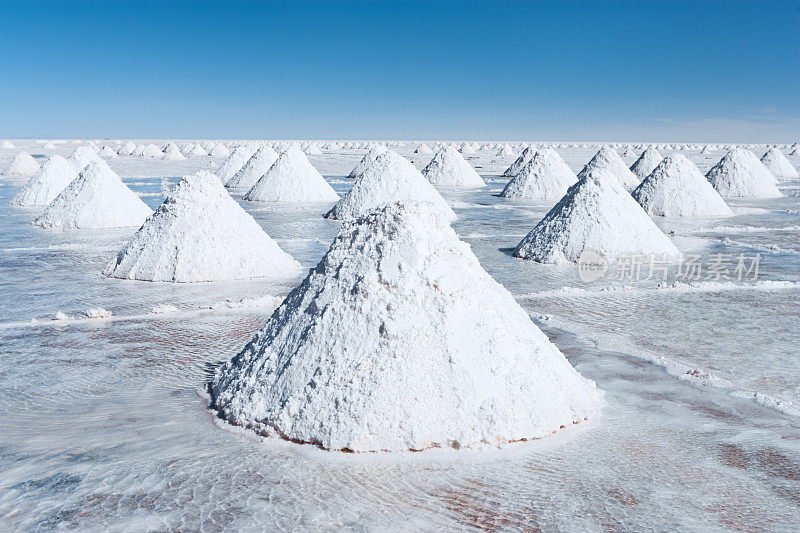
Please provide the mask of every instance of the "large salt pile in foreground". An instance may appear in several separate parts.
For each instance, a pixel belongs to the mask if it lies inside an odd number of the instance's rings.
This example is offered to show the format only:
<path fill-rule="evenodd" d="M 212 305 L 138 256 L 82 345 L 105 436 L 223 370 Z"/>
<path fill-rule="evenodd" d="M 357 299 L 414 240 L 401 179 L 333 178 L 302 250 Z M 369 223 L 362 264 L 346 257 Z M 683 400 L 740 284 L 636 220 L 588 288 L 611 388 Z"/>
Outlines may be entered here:
<path fill-rule="evenodd" d="M 475 170 L 456 149 L 448 145 L 441 147 L 421 173 L 435 186 L 466 188 L 476 188 L 485 186 L 485 182 Z"/>
<path fill-rule="evenodd" d="M 594 169 L 607 169 L 618 179 L 623 186 L 628 187 L 635 187 L 640 183 L 640 179 L 635 176 L 614 149 L 608 146 L 603 146 L 593 157 L 580 172 L 577 177 L 581 179 Z"/>
<path fill-rule="evenodd" d="M 515 161 L 503 172 L 502 177 L 512 177 L 516 176 L 519 171 L 531 160 L 536 152 L 532 147 L 526 147 Z"/>
<path fill-rule="evenodd" d="M 258 145 L 248 143 L 239 146 L 235 148 L 230 156 L 216 169 L 215 173 L 224 185 L 226 184 L 248 161 L 258 149 Z M 274 157 L 277 158 L 277 153 Z"/>
<path fill-rule="evenodd" d="M 393 151 L 383 150 L 362 173 L 360 178 L 342 199 L 326 214 L 326 218 L 345 220 L 362 216 L 378 208 L 400 201 L 426 202 L 431 204 L 431 208 L 442 212 L 450 221 L 457 217 L 436 189 L 409 161 Z"/>
<path fill-rule="evenodd" d="M 676 258 L 681 254 L 667 236 L 663 234 L 647 214 L 623 187 L 608 169 L 593 169 L 569 189 L 567 193 L 516 247 L 513 256 L 545 263 L 573 263 L 579 260 L 584 251 L 598 254 L 609 261 L 626 256 L 654 256 L 668 260 Z"/>
<path fill-rule="evenodd" d="M 643 179 L 649 175 L 663 159 L 662 155 L 658 151 L 653 145 L 647 148 L 633 164 L 629 170 L 639 178 Z"/>
<path fill-rule="evenodd" d="M 373 147 L 360 161 L 353 169 L 347 177 L 350 179 L 359 179 L 363 173 L 376 159 L 380 155 L 388 150 L 385 145 L 379 144 Z"/>
<path fill-rule="evenodd" d="M 44 206 L 48 205 L 78 176 L 78 172 L 72 164 L 60 155 L 53 155 L 43 164 L 39 172 L 10 200 L 9 204 L 17 206 Z"/>
<path fill-rule="evenodd" d="M 32 224 L 46 228 L 88 228 L 97 229 L 135 226 L 139 227 L 153 211 L 133 192 L 125 185 L 117 174 L 113 172 L 103 160 L 89 164 L 52 202 Z"/>
<path fill-rule="evenodd" d="M 201 171 L 196 174 L 182 178 L 164 202 L 137 232 L 105 272 L 111 277 L 152 281 L 195 282 L 233 280 L 263 277 L 281 277 L 299 273 L 300 265 L 263 231 L 260 225 L 232 199 L 216 176 L 207 171 Z"/>
<path fill-rule="evenodd" d="M 226 187 L 233 188 L 251 188 L 267 171 L 278 158 L 278 155 L 274 149 L 266 145 L 261 145 L 247 161 L 225 184 Z"/>
<path fill-rule="evenodd" d="M 776 185 L 774 176 L 752 152 L 743 148 L 734 148 L 727 153 L 717 164 L 708 171 L 706 177 L 722 197 L 758 197 L 769 198 L 782 196 Z"/>
<path fill-rule="evenodd" d="M 243 199 L 249 201 L 274 202 L 324 202 L 339 201 L 339 196 L 310 162 L 305 154 L 294 145 L 285 150 L 244 196 Z"/>
<path fill-rule="evenodd" d="M 420 204 L 394 205 L 344 224 L 324 258 L 290 294 L 244 350 L 218 370 L 209 387 L 216 410 L 231 423 L 247 427 L 263 435 L 276 436 L 329 449 L 360 452 L 420 450 L 432 447 L 460 447 L 504 444 L 511 441 L 544 437 L 566 426 L 595 417 L 603 400 L 592 382 L 579 375 L 560 352 L 532 322 L 510 293 L 483 270 L 468 246 L 450 228 L 447 217 Z"/>
<path fill-rule="evenodd" d="M 772 174 L 778 178 L 791 179 L 798 177 L 798 170 L 790 163 L 779 149 L 773 147 L 768 150 L 760 160 Z"/>
<path fill-rule="evenodd" d="M 674 154 L 664 158 L 633 192 L 632 196 L 649 215 L 675 217 L 704 217 L 733 216 L 732 212 L 720 195 L 703 176 L 694 164 L 681 154 Z"/>
<path fill-rule="evenodd" d="M 578 179 L 555 150 L 548 148 L 536 152 L 528 162 L 505 187 L 499 196 L 507 198 L 542 199 L 555 199 L 563 197 L 570 186 Z"/>
<path fill-rule="evenodd" d="M 5 171 L 4 174 L 9 176 L 30 177 L 34 176 L 41 169 L 39 164 L 27 151 L 20 151 L 14 158 Z"/>

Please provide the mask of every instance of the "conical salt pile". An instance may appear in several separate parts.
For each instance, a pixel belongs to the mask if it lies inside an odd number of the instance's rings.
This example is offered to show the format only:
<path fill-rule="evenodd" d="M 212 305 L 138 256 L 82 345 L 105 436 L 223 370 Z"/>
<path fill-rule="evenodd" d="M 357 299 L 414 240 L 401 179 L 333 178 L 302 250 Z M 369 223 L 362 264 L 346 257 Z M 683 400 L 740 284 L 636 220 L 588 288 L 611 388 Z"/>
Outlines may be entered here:
<path fill-rule="evenodd" d="M 326 218 L 345 220 L 365 215 L 374 210 L 399 201 L 426 202 L 431 204 L 432 208 L 444 213 L 449 220 L 454 220 L 456 216 L 436 189 L 410 162 L 395 152 L 385 149 L 364 171 L 359 179 L 345 196 L 326 214 Z"/>
<path fill-rule="evenodd" d="M 608 146 L 603 146 L 579 173 L 577 177 L 581 179 L 590 171 L 594 169 L 606 169 L 616 176 L 622 185 L 626 187 L 635 187 L 642 181 L 634 175 L 614 149 Z"/>
<path fill-rule="evenodd" d="M 142 200 L 125 185 L 117 174 L 112 171 L 104 161 L 91 162 L 52 202 L 32 224 L 46 228 L 65 228 L 98 229 L 134 226 L 139 227 L 152 212 Z"/>
<path fill-rule="evenodd" d="M 35 175 L 40 169 L 39 163 L 26 151 L 20 151 L 14 158 L 5 171 L 4 174 L 8 176 L 31 177 Z"/>
<path fill-rule="evenodd" d="M 663 159 L 662 155 L 658 151 L 653 145 L 647 148 L 633 164 L 630 168 L 631 172 L 641 179 L 643 179 L 649 175 Z"/>
<path fill-rule="evenodd" d="M 196 282 L 233 280 L 263 277 L 282 277 L 299 273 L 300 265 L 268 236 L 257 222 L 232 199 L 216 176 L 207 171 L 201 171 L 196 174 L 182 178 L 164 202 L 137 232 L 105 272 L 111 277 L 151 281 Z"/>
<path fill-rule="evenodd" d="M 247 143 L 236 147 L 231 154 L 215 171 L 215 173 L 224 185 L 243 167 L 254 154 L 258 148 L 259 145 Z"/>
<path fill-rule="evenodd" d="M 17 206 L 47 206 L 63 191 L 66 186 L 78 176 L 78 171 L 71 163 L 61 156 L 53 155 L 43 164 L 39 172 L 10 200 L 9 204 Z"/>
<path fill-rule="evenodd" d="M 514 152 L 510 145 L 506 143 L 502 147 L 497 153 L 496 155 L 500 157 L 509 157 L 514 155 Z"/>
<path fill-rule="evenodd" d="M 481 177 L 456 149 L 451 146 L 442 146 L 427 166 L 423 169 L 422 173 L 433 185 L 437 186 L 467 188 L 476 188 L 485 186 L 485 183 Z"/>
<path fill-rule="evenodd" d="M 360 161 L 353 169 L 347 177 L 349 179 L 359 179 L 363 173 L 376 159 L 380 154 L 384 153 L 388 150 L 385 145 L 378 144 L 373 147 Z"/>
<path fill-rule="evenodd" d="M 75 168 L 79 172 L 92 162 L 101 162 L 102 160 L 89 146 L 78 146 L 69 156 L 68 160 Z"/>
<path fill-rule="evenodd" d="M 502 177 L 512 177 L 516 176 L 519 171 L 531 160 L 536 152 L 532 147 L 526 147 L 515 161 L 503 172 Z"/>
<path fill-rule="evenodd" d="M 186 158 L 180 150 L 178 146 L 173 142 L 168 143 L 163 152 L 164 154 L 163 159 L 176 161 L 185 160 Z"/>
<path fill-rule="evenodd" d="M 563 197 L 569 187 L 578 180 L 575 175 L 555 150 L 547 148 L 535 153 L 529 161 L 505 187 L 499 197 L 527 199 L 557 199 Z"/>
<path fill-rule="evenodd" d="M 484 271 L 467 244 L 459 240 L 445 216 L 418 204 L 395 204 L 345 224 L 321 261 L 291 293 L 244 350 L 218 370 L 209 387 L 215 410 L 231 423 L 252 429 L 261 434 L 317 445 L 326 449 L 360 452 L 420 450 L 433 447 L 463 447 L 492 445 L 547 436 L 560 429 L 596 416 L 603 400 L 592 382 L 579 375 L 560 352 L 532 322 L 510 293 Z"/>
<path fill-rule="evenodd" d="M 264 145 L 255 151 L 255 152 L 241 168 L 234 174 L 232 178 L 225 183 L 225 186 L 231 188 L 251 188 L 267 171 L 278 158 L 278 154 L 270 146 Z"/>
<path fill-rule="evenodd" d="M 681 254 L 608 169 L 593 169 L 569 189 L 567 193 L 517 246 L 513 256 L 545 263 L 576 263 L 584 251 L 598 254 L 609 261 L 628 256 L 653 256 L 657 259 L 675 259 Z"/>
<path fill-rule="evenodd" d="M 798 170 L 790 163 L 779 149 L 773 147 L 768 150 L 760 160 L 775 177 L 786 179 L 798 178 Z"/>
<path fill-rule="evenodd" d="M 309 145 L 305 147 L 303 151 L 307 155 L 322 155 L 322 151 L 319 148 L 316 143 L 310 143 Z"/>
<path fill-rule="evenodd" d="M 305 154 L 297 146 L 292 146 L 283 152 L 252 188 L 244 195 L 243 199 L 249 201 L 274 202 L 333 202 L 339 200 L 339 196 L 308 160 Z"/>
<path fill-rule="evenodd" d="M 0 149 L 13 149 L 16 147 L 15 146 L 11 141 L 5 140 L 0 143 Z"/>
<path fill-rule="evenodd" d="M 108 145 L 104 146 L 98 151 L 97 155 L 103 158 L 108 159 L 119 158 L 118 154 L 110 147 Z"/>
<path fill-rule="evenodd" d="M 434 152 L 433 151 L 427 144 L 423 143 L 422 144 L 418 146 L 414 153 L 419 154 L 431 154 Z"/>
<path fill-rule="evenodd" d="M 140 155 L 143 157 L 150 157 L 159 159 L 163 158 L 164 153 L 162 151 L 157 145 L 153 144 L 149 144 L 145 146 Z"/>
<path fill-rule="evenodd" d="M 720 195 L 703 176 L 694 164 L 681 154 L 676 154 L 665 157 L 647 178 L 633 191 L 632 196 L 648 214 L 657 216 L 680 217 L 707 217 L 730 216 L 734 214 Z"/>
<path fill-rule="evenodd" d="M 131 155 L 136 148 L 136 144 L 130 141 L 128 141 L 121 146 L 117 151 L 118 155 Z"/>
<path fill-rule="evenodd" d="M 782 196 L 775 183 L 776 179 L 772 174 L 751 151 L 743 148 L 734 148 L 727 153 L 717 164 L 708 171 L 706 177 L 722 197 L 756 197 L 769 198 Z"/>
<path fill-rule="evenodd" d="M 193 157 L 208 156 L 208 154 L 201 144 L 196 143 L 187 150 L 185 154 L 188 157 Z"/>
<path fill-rule="evenodd" d="M 471 145 L 470 144 L 466 142 L 462 144 L 460 148 L 460 152 L 465 155 L 475 154 L 476 153 L 476 149 Z"/>
<path fill-rule="evenodd" d="M 208 151 L 208 155 L 215 158 L 228 157 L 230 156 L 230 150 L 226 146 L 221 143 L 214 143 L 210 150 Z"/>

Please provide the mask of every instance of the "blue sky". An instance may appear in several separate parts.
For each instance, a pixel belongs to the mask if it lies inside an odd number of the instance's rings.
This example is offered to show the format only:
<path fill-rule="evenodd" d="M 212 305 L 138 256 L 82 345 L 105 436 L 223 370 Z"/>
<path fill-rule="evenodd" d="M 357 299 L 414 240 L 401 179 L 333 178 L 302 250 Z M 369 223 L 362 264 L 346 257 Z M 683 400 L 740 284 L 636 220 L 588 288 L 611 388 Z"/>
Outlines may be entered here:
<path fill-rule="evenodd" d="M 0 137 L 394 138 L 784 142 L 800 140 L 800 1 L 592 2 L 521 2 L 391 1 L 353 2 L 120 1 L 0 2 Z"/>

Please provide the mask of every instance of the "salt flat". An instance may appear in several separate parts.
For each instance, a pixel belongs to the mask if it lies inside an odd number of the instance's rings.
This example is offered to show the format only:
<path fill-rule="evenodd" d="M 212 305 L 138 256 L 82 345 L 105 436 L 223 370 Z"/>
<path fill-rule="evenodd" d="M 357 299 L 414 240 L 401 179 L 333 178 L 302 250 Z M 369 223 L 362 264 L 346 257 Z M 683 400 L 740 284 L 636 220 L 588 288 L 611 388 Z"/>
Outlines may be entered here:
<path fill-rule="evenodd" d="M 488 529 L 789 529 L 800 520 L 800 374 L 798 317 L 800 289 L 800 180 L 779 180 L 780 199 L 727 199 L 734 217 L 699 219 L 653 218 L 683 254 L 700 254 L 705 265 L 716 254 L 759 259 L 758 280 L 677 279 L 674 265 L 666 286 L 657 275 L 637 280 L 615 271 L 588 283 L 581 280 L 574 265 L 546 265 L 512 258 L 511 251 L 555 203 L 497 198 L 509 178 L 499 176 L 515 158 L 484 150 L 465 155 L 488 185 L 480 189 L 440 191 L 458 216 L 452 227 L 470 245 L 485 270 L 506 287 L 578 370 L 606 393 L 602 418 L 548 438 L 495 450 L 354 455 L 334 453 L 232 431 L 210 415 L 200 391 L 218 366 L 239 351 L 301 277 L 280 283 L 268 280 L 191 284 L 149 283 L 105 278 L 101 273 L 136 230 L 42 230 L 29 223 L 42 210 L 7 206 L 24 181 L 0 178 L 0 391 L 0 519 L 11 528 L 223 529 L 256 527 L 316 529 L 422 529 L 449 528 Z M 321 217 L 334 203 L 316 206 L 242 202 L 243 189 L 232 193 L 287 253 L 309 269 L 322 257 L 341 223 Z M 180 176 L 223 162 L 224 158 L 192 157 L 176 162 L 123 155 L 107 163 L 154 210 Z M 307 157 L 341 196 L 353 184 L 346 177 L 367 150 L 334 150 Z M 36 156 L 68 155 L 75 146 L 14 140 L 15 150 L 0 150 L 0 170 L 22 149 Z M 598 148 L 557 147 L 557 151 L 576 174 Z M 704 173 L 724 155 L 724 151 L 681 150 Z M 413 153 L 416 143 L 394 148 L 422 170 L 433 155 Z M 86 319 L 84 311 L 98 306 L 113 312 L 109 319 Z M 51 320 L 59 310 L 71 319 Z M 796 168 L 800 157 L 787 156 Z"/>

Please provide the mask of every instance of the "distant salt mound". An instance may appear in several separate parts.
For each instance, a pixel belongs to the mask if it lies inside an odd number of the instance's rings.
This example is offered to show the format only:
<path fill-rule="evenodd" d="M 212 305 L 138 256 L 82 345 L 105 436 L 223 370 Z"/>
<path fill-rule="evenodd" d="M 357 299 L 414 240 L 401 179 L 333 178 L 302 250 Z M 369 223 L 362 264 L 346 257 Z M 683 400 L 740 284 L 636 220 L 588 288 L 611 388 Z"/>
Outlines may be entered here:
<path fill-rule="evenodd" d="M 597 416 L 603 401 L 593 382 L 580 376 L 561 353 L 533 323 L 509 292 L 485 272 L 467 244 L 450 228 L 447 217 L 420 204 L 392 205 L 344 224 L 324 258 L 289 295 L 254 339 L 236 356 L 219 369 L 209 385 L 213 406 L 225 420 L 263 434 L 329 449 L 358 452 L 396 452 L 441 447 L 496 446 L 515 441 L 545 437 L 562 428 Z"/>
<path fill-rule="evenodd" d="M 755 197 L 770 198 L 782 196 L 775 183 L 775 177 L 751 151 L 743 148 L 734 148 L 727 153 L 717 164 L 708 171 L 706 177 L 722 197 Z"/>
<path fill-rule="evenodd" d="M 75 168 L 79 172 L 92 162 L 103 162 L 103 160 L 90 148 L 86 146 L 78 146 L 69 156 L 68 160 Z"/>
<path fill-rule="evenodd" d="M 720 195 L 703 176 L 694 164 L 681 154 L 676 154 L 665 157 L 647 178 L 633 191 L 632 196 L 648 214 L 657 216 L 678 217 L 719 217 L 730 216 L 734 214 Z"/>
<path fill-rule="evenodd" d="M 140 155 L 143 157 L 148 157 L 160 159 L 163 158 L 164 154 L 158 146 L 154 144 L 149 144 L 145 146 Z"/>
<path fill-rule="evenodd" d="M 236 201 L 232 199 L 216 176 L 207 171 L 201 171 L 196 174 L 182 178 L 164 202 L 137 232 L 106 270 L 106 275 L 117 278 L 169 282 L 202 282 L 290 276 L 300 272 L 300 264 L 284 251 Z"/>
<path fill-rule="evenodd" d="M 519 171 L 531 160 L 536 152 L 532 147 L 526 147 L 515 161 L 503 172 L 502 177 L 512 177 L 516 176 Z"/>
<path fill-rule="evenodd" d="M 349 179 L 359 179 L 363 173 L 376 159 L 380 155 L 388 150 L 386 146 L 378 144 L 373 147 L 361 160 L 353 169 L 347 177 Z"/>
<path fill-rule="evenodd" d="M 105 145 L 98 151 L 97 155 L 102 158 L 109 159 L 113 159 L 119 157 L 117 153 L 109 146 Z"/>
<path fill-rule="evenodd" d="M 45 228 L 99 229 L 134 226 L 139 227 L 152 212 L 142 200 L 125 185 L 120 178 L 102 159 L 91 163 L 61 192 L 32 224 Z"/>
<path fill-rule="evenodd" d="M 442 146 L 427 166 L 423 169 L 422 174 L 435 186 L 466 188 L 476 188 L 485 186 L 485 182 L 475 170 L 453 146 Z"/>
<path fill-rule="evenodd" d="M 427 144 L 423 143 L 418 146 L 414 152 L 414 153 L 419 154 L 431 154 L 434 152 L 433 151 Z"/>
<path fill-rule="evenodd" d="M 309 145 L 305 147 L 303 151 L 307 155 L 322 155 L 322 151 L 319 148 L 315 143 L 310 143 Z"/>
<path fill-rule="evenodd" d="M 215 173 L 223 184 L 226 184 L 248 161 L 258 149 L 258 145 L 254 144 L 243 144 L 236 147 L 231 154 L 215 171 Z"/>
<path fill-rule="evenodd" d="M 15 146 L 11 141 L 5 140 L 0 143 L 0 149 L 13 149 L 16 147 Z"/>
<path fill-rule="evenodd" d="M 169 142 L 165 148 L 163 152 L 163 159 L 166 160 L 179 161 L 187 159 L 180 150 L 178 146 L 172 142 Z"/>
<path fill-rule="evenodd" d="M 40 169 L 40 165 L 27 151 L 20 151 L 14 158 L 5 171 L 4 174 L 8 176 L 27 177 L 33 177 Z"/>
<path fill-rule="evenodd" d="M 509 157 L 514 155 L 515 153 L 511 146 L 510 145 L 506 143 L 500 149 L 496 154 L 497 156 L 502 157 Z"/>
<path fill-rule="evenodd" d="M 44 149 L 51 150 L 56 148 L 55 144 L 49 141 L 47 142 L 45 142 L 42 147 Z"/>
<path fill-rule="evenodd" d="M 196 143 L 187 150 L 185 154 L 188 157 L 200 157 L 209 155 L 200 143 Z"/>
<path fill-rule="evenodd" d="M 798 178 L 798 170 L 790 163 L 779 149 L 773 147 L 768 150 L 761 159 L 761 161 L 772 174 L 778 178 L 789 179 Z"/>
<path fill-rule="evenodd" d="M 208 155 L 212 157 L 218 158 L 225 157 L 229 157 L 231 154 L 230 150 L 222 143 L 214 143 L 208 151 Z"/>
<path fill-rule="evenodd" d="M 555 150 L 547 148 L 535 153 L 528 162 L 505 187 L 499 197 L 526 199 L 557 199 L 563 197 L 569 187 L 578 179 Z"/>
<path fill-rule="evenodd" d="M 636 187 L 641 181 L 631 171 L 614 149 L 608 146 L 603 146 L 579 173 L 577 177 L 581 179 L 589 172 L 595 169 L 604 169 L 608 170 L 626 187 Z"/>
<path fill-rule="evenodd" d="M 339 200 L 339 196 L 308 160 L 306 155 L 298 148 L 293 146 L 284 151 L 263 175 L 242 198 L 247 201 L 272 202 L 333 202 Z"/>
<path fill-rule="evenodd" d="M 405 201 L 430 203 L 433 209 L 442 212 L 450 220 L 454 220 L 456 216 L 432 184 L 407 160 L 392 150 L 385 149 L 364 169 L 359 179 L 345 196 L 326 214 L 326 218 L 342 220 L 360 217 L 374 210 L 396 202 Z"/>
<path fill-rule="evenodd" d="M 461 146 L 459 150 L 462 154 L 467 155 L 474 154 L 476 153 L 476 149 L 471 145 L 470 144 L 465 142 Z"/>
<path fill-rule="evenodd" d="M 628 256 L 654 256 L 658 259 L 672 260 L 681 254 L 608 169 L 595 168 L 585 174 L 516 247 L 513 256 L 538 262 L 560 264 L 578 262 L 584 252 L 601 255 L 607 262 Z"/>
<path fill-rule="evenodd" d="M 136 148 L 136 144 L 130 141 L 126 141 L 117 151 L 117 154 L 123 156 L 127 156 L 131 155 Z"/>
<path fill-rule="evenodd" d="M 253 154 L 241 168 L 234 174 L 232 178 L 225 183 L 225 186 L 229 188 L 246 188 L 250 189 L 269 169 L 278 158 L 278 154 L 270 146 L 264 145 L 259 148 Z"/>
<path fill-rule="evenodd" d="M 78 171 L 67 159 L 58 155 L 53 155 L 43 164 L 39 172 L 10 200 L 9 204 L 16 206 L 48 206 L 78 175 Z"/>
<path fill-rule="evenodd" d="M 654 146 L 651 146 L 646 149 L 630 168 L 630 171 L 636 176 L 641 179 L 643 179 L 649 175 L 658 165 L 662 161 L 663 157 Z"/>

